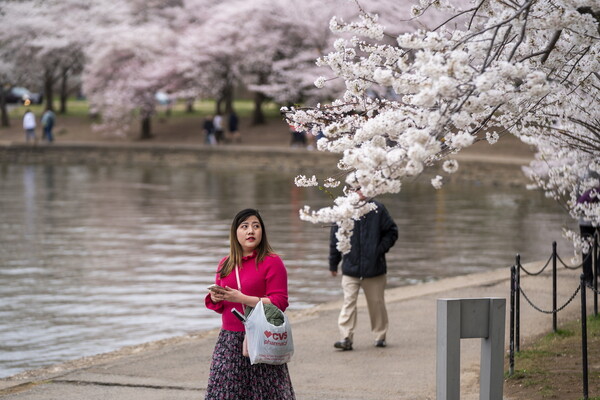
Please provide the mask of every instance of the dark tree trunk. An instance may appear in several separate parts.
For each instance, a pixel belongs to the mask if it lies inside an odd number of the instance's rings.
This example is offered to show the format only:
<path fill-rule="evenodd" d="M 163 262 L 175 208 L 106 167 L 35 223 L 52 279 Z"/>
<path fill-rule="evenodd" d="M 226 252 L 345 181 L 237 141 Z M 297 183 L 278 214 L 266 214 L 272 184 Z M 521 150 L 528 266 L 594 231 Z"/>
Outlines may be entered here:
<path fill-rule="evenodd" d="M 44 93 L 46 104 L 46 109 L 54 111 L 53 102 L 54 97 L 53 92 L 54 81 L 52 72 L 48 69 L 46 69 L 44 79 Z"/>
<path fill-rule="evenodd" d="M 151 116 L 147 116 L 142 118 L 141 125 L 141 132 L 140 139 L 143 140 L 147 140 L 152 138 L 151 131 Z"/>
<path fill-rule="evenodd" d="M 221 115 L 223 114 L 222 111 L 224 99 L 224 96 L 221 96 L 215 103 L 216 108 L 215 111 L 215 115 Z"/>
<path fill-rule="evenodd" d="M 225 104 L 225 114 L 229 115 L 230 114 L 234 111 L 233 103 L 234 93 L 234 89 L 233 85 L 230 81 L 225 87 L 222 94 L 223 96 L 223 100 Z"/>
<path fill-rule="evenodd" d="M 1 85 L 0 88 L 0 110 L 1 126 L 4 127 L 9 127 L 10 125 L 10 121 L 8 117 L 8 113 L 7 111 L 5 93 L 4 89 Z"/>
<path fill-rule="evenodd" d="M 266 119 L 262 109 L 262 105 L 266 98 L 265 95 L 259 92 L 256 92 L 254 98 L 254 109 L 253 114 L 252 125 L 262 125 L 266 123 Z"/>
<path fill-rule="evenodd" d="M 60 99 L 60 108 L 59 113 L 62 114 L 66 114 L 67 110 L 68 88 L 68 78 L 69 70 L 68 68 L 64 68 L 62 72 L 61 82 Z"/>
<path fill-rule="evenodd" d="M 190 98 L 186 100 L 186 112 L 189 113 L 193 113 L 194 111 L 194 100 L 196 99 Z"/>
<path fill-rule="evenodd" d="M 225 110 L 226 114 L 230 114 L 234 112 L 233 101 L 233 95 L 231 95 L 227 98 L 226 99 L 225 106 Z"/>

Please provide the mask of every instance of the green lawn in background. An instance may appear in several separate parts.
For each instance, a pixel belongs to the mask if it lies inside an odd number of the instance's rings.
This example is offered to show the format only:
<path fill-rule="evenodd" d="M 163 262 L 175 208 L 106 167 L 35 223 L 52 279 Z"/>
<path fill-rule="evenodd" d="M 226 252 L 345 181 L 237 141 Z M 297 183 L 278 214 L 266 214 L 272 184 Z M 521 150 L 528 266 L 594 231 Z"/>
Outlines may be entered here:
<path fill-rule="evenodd" d="M 186 110 L 186 103 L 183 101 L 178 101 L 171 107 L 171 117 L 182 117 L 212 115 L 215 111 L 215 104 L 214 100 L 199 100 L 194 103 L 194 112 L 189 114 Z M 87 100 L 83 100 L 75 98 L 70 98 L 67 103 L 67 116 L 89 116 L 89 108 Z M 36 115 L 41 115 L 45 108 L 45 104 L 40 105 L 20 106 L 9 105 L 9 116 L 12 118 L 21 118 L 27 108 L 31 109 Z M 254 109 L 254 102 L 250 100 L 235 100 L 234 107 L 239 117 L 243 118 L 251 116 Z M 263 112 L 267 118 L 280 117 L 280 106 L 271 102 L 263 103 Z M 166 106 L 162 105 L 157 105 L 156 112 L 158 116 L 166 114 Z M 60 102 L 55 100 L 54 105 L 57 111 L 60 107 Z"/>

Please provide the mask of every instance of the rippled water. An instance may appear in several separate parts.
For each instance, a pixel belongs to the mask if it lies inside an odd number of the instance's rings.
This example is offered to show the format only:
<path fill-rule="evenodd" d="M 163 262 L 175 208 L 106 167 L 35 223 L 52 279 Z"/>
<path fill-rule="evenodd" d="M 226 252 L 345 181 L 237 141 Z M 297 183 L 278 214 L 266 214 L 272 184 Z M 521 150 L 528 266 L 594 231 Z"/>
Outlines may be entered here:
<path fill-rule="evenodd" d="M 212 280 L 218 260 L 227 254 L 229 225 L 234 214 L 242 208 L 255 207 L 262 212 L 271 244 L 284 260 L 289 272 L 291 309 L 299 309 L 342 297 L 338 280 L 331 278 L 327 269 L 328 229 L 298 220 L 298 209 L 305 204 L 316 206 L 327 204 L 327 197 L 317 191 L 294 187 L 292 175 L 243 171 L 236 172 L 187 168 L 0 165 L 0 378 L 25 370 L 162 338 L 218 327 L 221 318 L 203 307 L 205 288 Z M 401 229 L 399 240 L 388 256 L 388 283 L 392 287 L 513 264 L 515 252 L 521 254 L 524 262 L 548 257 L 553 239 L 559 241 L 559 251 L 569 247 L 560 237 L 561 227 L 568 222 L 562 210 L 538 193 L 517 189 L 451 185 L 437 192 L 427 184 L 407 184 L 400 195 L 381 198 Z"/>

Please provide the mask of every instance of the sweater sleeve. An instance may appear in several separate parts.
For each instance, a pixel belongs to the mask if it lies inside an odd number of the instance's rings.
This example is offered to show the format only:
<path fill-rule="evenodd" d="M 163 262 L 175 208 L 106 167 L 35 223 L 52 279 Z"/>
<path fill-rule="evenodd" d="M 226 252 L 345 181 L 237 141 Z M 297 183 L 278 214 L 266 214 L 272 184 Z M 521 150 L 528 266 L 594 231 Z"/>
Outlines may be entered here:
<path fill-rule="evenodd" d="M 210 293 L 206 295 L 205 300 L 205 305 L 207 308 L 212 310 L 220 314 L 222 314 L 224 310 L 224 306 L 223 302 L 213 303 L 211 298 Z"/>
<path fill-rule="evenodd" d="M 331 229 L 330 234 L 330 241 L 329 264 L 329 271 L 338 271 L 338 265 L 342 258 L 341 252 L 337 248 L 337 240 L 336 235 L 338 228 L 337 224 L 334 224 Z"/>
<path fill-rule="evenodd" d="M 213 303 L 209 292 L 205 297 L 205 306 L 209 309 L 221 314 L 223 313 L 225 308 L 224 306 L 224 302 Z M 219 272 L 216 273 L 216 274 L 214 283 L 220 286 L 226 286 L 222 282 Z M 224 258 L 220 261 L 218 271 L 219 271 L 222 265 L 226 258 Z"/>
<path fill-rule="evenodd" d="M 268 269 L 266 272 L 266 295 L 274 305 L 278 307 L 280 310 L 285 311 L 289 305 L 288 300 L 288 290 L 287 271 L 280 257 L 276 255 L 270 255 L 268 258 Z"/>
<path fill-rule="evenodd" d="M 380 212 L 382 212 L 381 225 L 381 232 L 380 249 L 383 253 L 387 253 L 390 249 L 395 243 L 398 237 L 398 229 L 396 224 L 383 204 L 379 203 L 377 207 L 380 207 Z"/>

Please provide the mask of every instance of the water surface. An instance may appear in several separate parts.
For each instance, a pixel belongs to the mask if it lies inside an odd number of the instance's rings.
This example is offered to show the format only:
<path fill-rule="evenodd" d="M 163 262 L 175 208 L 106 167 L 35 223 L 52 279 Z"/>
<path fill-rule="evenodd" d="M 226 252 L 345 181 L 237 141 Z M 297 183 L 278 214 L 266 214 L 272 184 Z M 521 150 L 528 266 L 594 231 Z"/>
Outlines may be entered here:
<path fill-rule="evenodd" d="M 293 176 L 286 174 L 163 167 L 0 165 L 0 370 L 0 377 L 63 361 L 114 350 L 124 346 L 219 327 L 220 317 L 202 306 L 207 286 L 212 282 L 217 262 L 227 254 L 229 225 L 234 214 L 244 207 L 258 208 L 263 215 L 272 247 L 282 256 L 289 272 L 290 309 L 301 309 L 342 297 L 338 279 L 331 278 L 328 271 L 328 228 L 299 221 L 297 210 L 307 203 L 314 207 L 327 204 L 327 198 L 317 190 L 294 187 Z M 510 265 L 518 252 L 525 262 L 549 257 L 552 240 L 559 240 L 559 251 L 569 247 L 560 237 L 561 227 L 568 222 L 563 211 L 539 193 L 519 189 L 450 185 L 437 192 L 427 184 L 407 184 L 401 194 L 381 198 L 400 228 L 399 240 L 388 255 L 388 283 L 392 287 Z"/>

